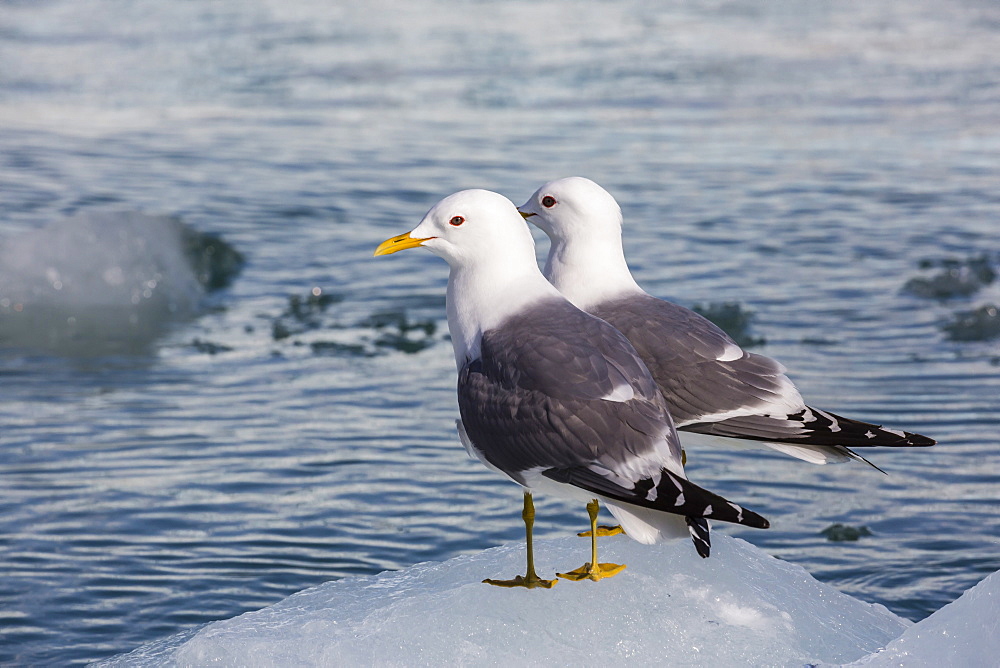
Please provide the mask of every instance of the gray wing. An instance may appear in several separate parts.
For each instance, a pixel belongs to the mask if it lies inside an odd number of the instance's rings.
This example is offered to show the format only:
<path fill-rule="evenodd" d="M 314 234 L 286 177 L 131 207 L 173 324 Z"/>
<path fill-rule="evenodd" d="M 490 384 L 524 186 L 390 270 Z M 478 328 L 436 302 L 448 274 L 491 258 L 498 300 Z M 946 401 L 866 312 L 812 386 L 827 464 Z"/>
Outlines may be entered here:
<path fill-rule="evenodd" d="M 482 335 L 479 359 L 467 363 L 459 373 L 458 395 L 461 418 L 471 440 L 491 465 L 518 479 L 516 474 L 531 469 L 581 466 L 600 460 L 611 470 L 638 466 L 639 461 L 666 459 L 657 451 L 667 445 L 679 461 L 678 439 L 663 400 L 651 376 L 627 340 L 609 325 L 561 301 L 530 309 Z M 628 385 L 634 394 L 630 401 L 605 400 L 609 396 L 621 396 L 622 385 Z M 645 465 L 656 472 L 661 466 Z"/>
<path fill-rule="evenodd" d="M 592 312 L 623 332 L 644 360 L 662 392 L 679 429 L 725 437 L 834 449 L 838 453 L 861 459 L 846 448 L 876 446 L 907 447 L 934 445 L 935 440 L 917 434 L 889 429 L 806 406 L 781 364 L 767 357 L 742 351 L 728 335 L 704 317 L 684 307 L 643 294 L 603 304 Z"/>
<path fill-rule="evenodd" d="M 483 347 L 489 349 L 489 355 L 482 355 L 485 361 L 495 366 L 498 377 L 503 376 L 507 383 L 562 399 L 574 398 L 592 400 L 607 398 L 625 385 L 629 386 L 636 397 L 659 405 L 661 411 L 667 412 L 655 381 L 632 345 L 622 334 L 605 323 L 562 300 L 548 300 L 506 321 L 503 325 L 483 334 Z"/>
<path fill-rule="evenodd" d="M 479 358 L 464 365 L 458 376 L 459 407 L 464 427 L 478 454 L 492 466 L 524 484 L 524 474 L 529 471 L 621 501 L 686 516 L 705 517 L 765 527 L 766 520 L 699 487 L 663 467 L 671 460 L 679 463 L 679 442 L 660 392 L 631 346 L 612 326 L 561 302 L 530 310 L 483 334 Z M 629 382 L 635 395 L 629 400 L 606 400 L 608 394 L 619 394 L 623 378 Z"/>
<path fill-rule="evenodd" d="M 801 397 L 784 373 L 784 367 L 772 359 L 744 351 L 718 327 L 702 316 L 681 306 L 643 294 L 605 303 L 592 310 L 593 314 L 609 322 L 627 337 L 645 362 L 664 395 L 672 416 L 679 427 L 736 412 L 774 414 L 777 406 L 783 414 L 804 408 Z"/>

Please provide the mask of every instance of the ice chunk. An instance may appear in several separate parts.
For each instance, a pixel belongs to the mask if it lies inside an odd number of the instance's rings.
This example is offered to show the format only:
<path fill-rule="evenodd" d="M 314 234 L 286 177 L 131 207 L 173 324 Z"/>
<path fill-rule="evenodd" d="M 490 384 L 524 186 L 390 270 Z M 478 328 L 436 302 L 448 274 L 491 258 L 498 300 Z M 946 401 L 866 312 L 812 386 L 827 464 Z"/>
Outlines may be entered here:
<path fill-rule="evenodd" d="M 601 559 L 629 565 L 621 575 L 598 583 L 561 581 L 551 590 L 503 589 L 480 584 L 485 577 L 510 577 L 523 571 L 524 545 L 511 544 L 441 563 L 425 563 L 397 572 L 327 583 L 294 595 L 270 607 L 233 618 L 108 661 L 102 665 L 269 666 L 322 665 L 620 665 L 645 662 L 651 665 L 802 665 L 808 663 L 853 661 L 877 650 L 912 625 L 881 606 L 864 603 L 817 581 L 800 567 L 769 556 L 745 541 L 715 534 L 712 558 L 701 559 L 685 539 L 647 547 L 623 537 L 601 539 Z M 571 537 L 536 542 L 537 568 L 543 576 L 580 566 L 590 554 L 588 540 Z"/>
<path fill-rule="evenodd" d="M 864 658 L 851 665 L 878 667 L 891 666 L 940 668 L 944 666 L 978 666 L 997 665 L 1000 655 L 1000 572 L 996 572 L 986 578 L 959 598 L 910 628 L 882 651 Z"/>
<path fill-rule="evenodd" d="M 0 346 L 33 348 L 63 354 L 97 354 L 138 351 L 162 332 L 168 323 L 195 314 L 206 289 L 221 286 L 240 268 L 243 258 L 218 238 L 196 232 L 176 218 L 125 211 L 92 211 L 55 221 L 43 228 L 4 240 L 0 247 Z"/>

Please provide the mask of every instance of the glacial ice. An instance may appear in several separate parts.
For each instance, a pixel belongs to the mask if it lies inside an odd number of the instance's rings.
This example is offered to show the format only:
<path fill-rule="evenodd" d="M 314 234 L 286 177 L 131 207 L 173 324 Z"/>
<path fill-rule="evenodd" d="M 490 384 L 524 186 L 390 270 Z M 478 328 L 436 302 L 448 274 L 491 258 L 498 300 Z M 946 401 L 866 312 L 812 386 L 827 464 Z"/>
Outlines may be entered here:
<path fill-rule="evenodd" d="M 852 665 L 871 667 L 887 667 L 892 666 L 942 668 L 949 666 L 1000 666 L 1000 572 L 995 572 L 966 592 L 958 599 L 940 609 L 919 623 L 911 627 L 882 651 L 863 658 Z"/>
<path fill-rule="evenodd" d="M 197 232 L 174 217 L 146 215 L 139 212 L 92 210 L 54 221 L 45 226 L 1 241 L 0 246 L 0 316 L 4 322 L 0 335 L 0 347 L 21 347 L 63 354 L 100 354 L 138 351 L 163 332 L 169 323 L 195 314 L 206 291 L 221 286 L 239 270 L 243 258 L 218 238 Z"/>
<path fill-rule="evenodd" d="M 527 665 L 620 665 L 644 662 L 654 665 L 839 665 L 872 655 L 898 638 L 905 639 L 921 628 L 878 605 L 865 603 L 816 580 L 800 567 L 770 556 L 745 541 L 715 533 L 712 558 L 701 560 L 686 540 L 645 547 L 623 537 L 601 539 L 601 560 L 628 564 L 622 575 L 596 583 L 560 581 L 552 590 L 503 589 L 481 584 L 483 577 L 510 577 L 524 571 L 524 544 L 513 543 L 440 563 L 422 563 L 401 571 L 331 582 L 295 594 L 272 606 L 154 643 L 99 664 L 106 666 L 168 666 Z M 536 562 L 542 577 L 581 565 L 589 556 L 588 540 L 568 537 L 536 541 Z"/>

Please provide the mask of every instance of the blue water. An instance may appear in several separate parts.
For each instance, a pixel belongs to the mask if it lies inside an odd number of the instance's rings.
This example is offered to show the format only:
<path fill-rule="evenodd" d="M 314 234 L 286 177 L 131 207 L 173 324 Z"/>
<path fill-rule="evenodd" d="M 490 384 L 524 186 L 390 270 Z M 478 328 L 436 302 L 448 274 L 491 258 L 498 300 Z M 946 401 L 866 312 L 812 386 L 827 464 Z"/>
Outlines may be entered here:
<path fill-rule="evenodd" d="M 468 459 L 453 434 L 455 373 L 443 313 L 444 263 L 422 251 L 371 259 L 376 243 L 412 227 L 435 200 L 463 187 L 488 187 L 521 202 L 543 181 L 575 173 L 595 179 L 617 195 L 626 216 L 626 252 L 645 288 L 688 305 L 733 301 L 755 316 L 751 334 L 766 341 L 759 351 L 780 359 L 812 405 L 932 435 L 941 443 L 931 450 L 869 453 L 888 476 L 858 464 L 818 468 L 762 452 L 689 452 L 691 478 L 770 517 L 772 530 L 732 532 L 851 594 L 921 619 L 1000 566 L 1000 344 L 997 339 L 955 341 L 946 326 L 957 313 L 1000 302 L 995 280 L 963 296 L 930 300 L 902 289 L 911 278 L 936 276 L 923 262 L 997 255 L 1000 224 L 1000 7 L 991 2 L 691 2 L 667 8 L 635 1 L 502 3 L 447 0 L 336 6 L 318 0 L 174 2 L 147 0 L 0 2 L 0 248 L 72 215 L 110 210 L 175 215 L 197 230 L 219 234 L 248 258 L 231 287 L 205 296 L 201 313 L 156 327 L 134 351 L 104 348 L 100 331 L 80 350 L 50 345 L 44 331 L 0 350 L 0 665 L 68 665 L 109 656 L 211 620 L 255 609 L 315 583 L 440 559 L 521 538 L 519 490 Z M 562 535 L 583 525 L 582 509 L 539 498 L 539 534 Z M 857 542 L 831 542 L 820 532 L 835 522 L 871 530 Z M 19 326 L 0 294 L 0 340 Z M 66 260 L 85 268 L 95 249 L 82 243 Z"/>

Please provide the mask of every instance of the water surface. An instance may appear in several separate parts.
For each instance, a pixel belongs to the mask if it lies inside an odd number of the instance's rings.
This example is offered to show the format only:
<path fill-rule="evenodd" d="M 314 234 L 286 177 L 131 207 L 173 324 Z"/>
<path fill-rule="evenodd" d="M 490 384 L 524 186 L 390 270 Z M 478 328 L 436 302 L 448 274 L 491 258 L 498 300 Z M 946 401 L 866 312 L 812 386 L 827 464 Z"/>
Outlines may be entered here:
<path fill-rule="evenodd" d="M 0 245 L 76 214 L 120 211 L 175 215 L 197 230 L 217 233 L 247 256 L 247 265 L 229 288 L 207 295 L 199 315 L 166 324 L 136 353 L 71 355 L 44 345 L 5 347 L 0 358 L 0 664 L 69 664 L 106 657 L 202 623 L 258 608 L 317 582 L 441 559 L 521 538 L 519 489 L 467 459 L 453 432 L 455 371 L 442 308 L 446 265 L 419 250 L 373 260 L 377 242 L 411 228 L 437 199 L 463 187 L 488 187 L 521 202 L 544 180 L 580 173 L 605 185 L 624 206 L 627 255 L 642 286 L 686 305 L 734 302 L 754 315 L 752 335 L 767 340 L 759 351 L 780 359 L 812 405 L 927 434 L 941 441 L 934 449 L 869 454 L 888 476 L 858 464 L 817 468 L 763 452 L 691 452 L 691 478 L 770 517 L 769 532 L 729 530 L 854 595 L 919 620 L 999 567 L 1000 343 L 954 340 L 945 327 L 957 313 L 1000 302 L 995 280 L 959 297 L 927 298 L 902 289 L 914 277 L 934 277 L 940 260 L 995 256 L 1000 218 L 1000 9 L 988 2 L 689 3 L 665 9 L 634 1 L 504 3 L 445 0 L 335 7 L 315 0 L 175 3 L 147 0 L 2 2 L 0 40 Z M 539 498 L 539 534 L 563 534 L 581 528 L 582 509 Z M 833 542 L 820 532 L 836 522 L 871 530 L 855 542 Z M 0 310 L 0 335 L 14 315 Z"/>

